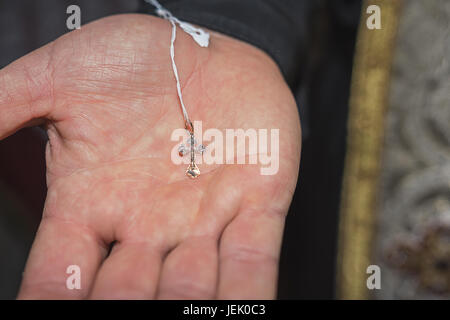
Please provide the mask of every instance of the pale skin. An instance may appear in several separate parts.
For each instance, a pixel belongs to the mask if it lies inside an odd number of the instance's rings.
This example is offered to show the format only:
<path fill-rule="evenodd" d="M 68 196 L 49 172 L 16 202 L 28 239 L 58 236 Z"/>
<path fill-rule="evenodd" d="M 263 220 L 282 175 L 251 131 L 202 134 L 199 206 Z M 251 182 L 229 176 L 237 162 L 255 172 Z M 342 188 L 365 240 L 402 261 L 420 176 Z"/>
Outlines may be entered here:
<path fill-rule="evenodd" d="M 168 21 L 145 15 L 121 15 L 101 19 L 66 35 L 14 62 L 0 71 L 0 139 L 4 138 L 25 126 L 43 125 L 50 136 L 46 151 L 48 191 L 42 220 L 27 262 L 18 299 L 270 299 L 275 297 L 278 273 L 278 263 L 285 218 L 296 185 L 300 155 L 300 126 L 295 102 L 277 66 L 268 55 L 249 44 L 212 32 L 210 48 L 202 48 L 178 28 L 175 50 L 185 104 L 192 120 L 201 120 L 204 129 L 251 128 L 280 129 L 280 150 L 279 172 L 274 175 L 260 175 L 260 166 L 247 164 L 199 165 L 202 175 L 194 181 L 184 175 L 186 165 L 174 165 L 169 156 L 176 142 L 170 141 L 172 131 L 184 126 L 169 57 L 171 27 Z M 66 286 L 68 265 L 78 265 L 81 269 L 81 290 L 68 290 Z"/>

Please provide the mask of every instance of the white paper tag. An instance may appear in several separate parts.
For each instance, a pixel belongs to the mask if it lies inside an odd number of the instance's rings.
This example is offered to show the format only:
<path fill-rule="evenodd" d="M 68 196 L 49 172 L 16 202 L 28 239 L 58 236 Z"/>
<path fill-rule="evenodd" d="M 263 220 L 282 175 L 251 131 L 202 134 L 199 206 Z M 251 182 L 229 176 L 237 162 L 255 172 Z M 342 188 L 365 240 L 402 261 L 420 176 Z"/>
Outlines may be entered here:
<path fill-rule="evenodd" d="M 148 3 L 156 7 L 156 12 L 160 17 L 168 20 L 180 26 L 180 28 L 192 37 L 196 43 L 202 47 L 209 47 L 209 40 L 210 36 L 209 33 L 200 28 L 195 27 L 189 23 L 180 20 L 174 16 L 166 9 L 156 0 L 144 0 Z"/>
<path fill-rule="evenodd" d="M 209 37 L 210 37 L 209 33 L 199 28 L 196 28 L 190 24 L 182 21 L 180 21 L 179 25 L 186 33 L 190 34 L 197 43 L 202 47 L 208 47 L 209 45 Z"/>

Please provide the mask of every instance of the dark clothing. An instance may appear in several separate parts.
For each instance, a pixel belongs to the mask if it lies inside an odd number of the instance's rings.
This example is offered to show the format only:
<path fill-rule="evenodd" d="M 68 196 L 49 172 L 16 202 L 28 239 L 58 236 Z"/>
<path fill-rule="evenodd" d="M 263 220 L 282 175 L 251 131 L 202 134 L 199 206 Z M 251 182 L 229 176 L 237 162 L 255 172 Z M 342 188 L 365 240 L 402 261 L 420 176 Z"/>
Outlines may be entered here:
<path fill-rule="evenodd" d="M 307 36 L 307 28 L 312 7 L 316 1 L 282 0 L 191 0 L 184 1 L 175 0 L 161 0 L 160 3 L 179 19 L 205 27 L 247 42 L 265 51 L 277 62 L 289 85 L 293 86 L 298 82 L 305 55 Z M 154 14 L 154 7 L 143 1 L 141 12 Z"/>

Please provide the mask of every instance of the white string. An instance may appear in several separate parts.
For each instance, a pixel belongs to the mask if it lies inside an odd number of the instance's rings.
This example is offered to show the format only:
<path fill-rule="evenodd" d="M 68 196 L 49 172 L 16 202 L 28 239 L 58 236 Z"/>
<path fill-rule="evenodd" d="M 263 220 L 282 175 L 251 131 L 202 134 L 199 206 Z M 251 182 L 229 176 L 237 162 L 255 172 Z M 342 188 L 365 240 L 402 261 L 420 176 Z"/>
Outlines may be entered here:
<path fill-rule="evenodd" d="M 148 3 L 156 7 L 156 13 L 161 17 L 167 20 L 169 20 L 172 26 L 172 33 L 170 47 L 170 53 L 173 71 L 176 81 L 177 92 L 182 110 L 185 122 L 186 128 L 192 133 L 193 130 L 191 121 L 190 121 L 183 99 L 181 90 L 181 86 L 178 73 L 177 67 L 175 61 L 175 55 L 174 44 L 176 37 L 176 23 L 188 34 L 202 47 L 208 47 L 209 43 L 209 34 L 203 30 L 195 27 L 188 23 L 181 21 L 174 16 L 166 9 L 156 0 L 144 0 Z"/>
<path fill-rule="evenodd" d="M 209 43 L 209 33 L 200 28 L 197 28 L 190 24 L 186 22 L 180 20 L 174 16 L 173 16 L 171 12 L 166 9 L 156 0 L 144 0 L 148 3 L 152 5 L 156 8 L 156 13 L 161 17 L 167 20 L 173 21 L 176 25 L 177 24 L 187 33 L 202 47 L 208 47 Z"/>

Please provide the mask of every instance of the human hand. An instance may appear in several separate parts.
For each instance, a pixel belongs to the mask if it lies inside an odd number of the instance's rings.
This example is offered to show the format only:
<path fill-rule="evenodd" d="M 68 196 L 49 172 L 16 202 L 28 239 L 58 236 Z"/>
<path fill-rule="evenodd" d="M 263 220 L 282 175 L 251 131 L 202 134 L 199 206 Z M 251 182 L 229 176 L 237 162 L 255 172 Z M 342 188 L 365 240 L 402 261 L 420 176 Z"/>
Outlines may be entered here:
<path fill-rule="evenodd" d="M 172 299 L 262 299 L 275 297 L 279 253 L 285 217 L 296 184 L 300 154 L 300 129 L 295 102 L 276 65 L 265 53 L 247 44 L 213 32 L 209 48 L 201 48 L 187 35 L 178 29 L 175 53 L 185 102 L 192 120 L 202 120 L 203 128 L 255 128 L 280 128 L 280 160 L 278 174 L 265 176 L 260 174 L 260 165 L 239 164 L 199 165 L 202 175 L 194 181 L 184 175 L 186 165 L 174 165 L 169 156 L 176 143 L 169 141 L 173 130 L 184 126 L 169 57 L 170 25 L 167 21 L 145 15 L 121 15 L 102 19 L 72 32 L 18 60 L 0 71 L 0 139 L 25 126 L 42 125 L 47 129 L 49 140 L 46 151 L 48 192 L 41 223 L 28 260 L 19 296 L 24 299 L 58 298 Z M 68 290 L 66 286 L 68 265 L 78 265 L 81 269 L 81 290 Z"/>

